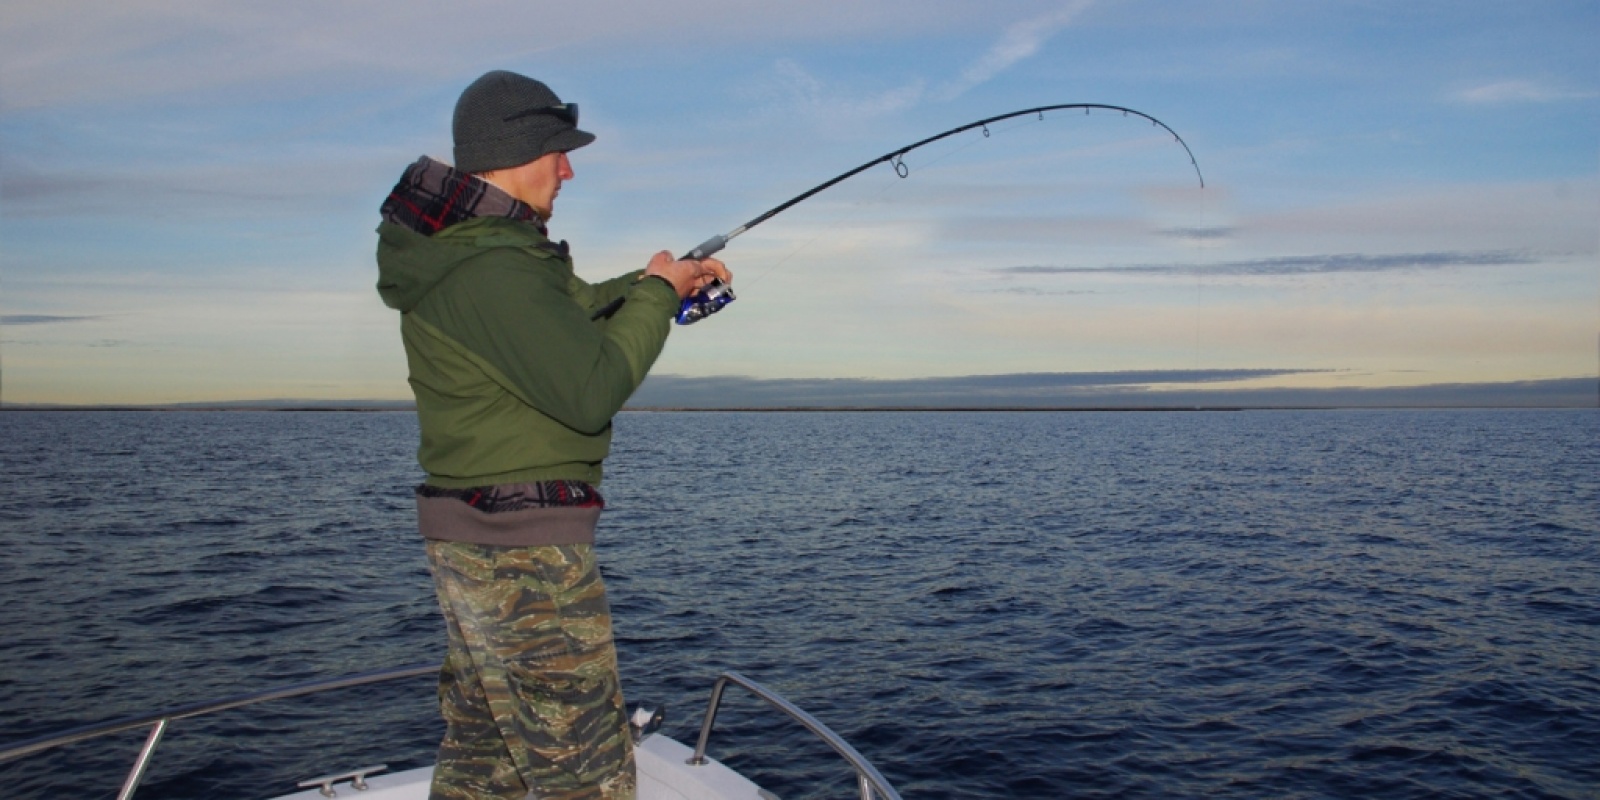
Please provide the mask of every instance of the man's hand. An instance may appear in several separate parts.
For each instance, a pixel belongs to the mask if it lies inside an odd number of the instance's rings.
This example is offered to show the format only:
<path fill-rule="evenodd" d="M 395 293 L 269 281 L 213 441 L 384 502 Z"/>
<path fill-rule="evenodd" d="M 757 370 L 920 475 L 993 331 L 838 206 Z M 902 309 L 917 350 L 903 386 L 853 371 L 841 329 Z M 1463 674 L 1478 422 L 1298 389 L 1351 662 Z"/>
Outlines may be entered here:
<path fill-rule="evenodd" d="M 668 251 L 660 251 L 652 257 L 645 270 L 645 275 L 661 277 L 671 284 L 681 300 L 688 297 L 714 280 L 721 279 L 724 283 L 731 284 L 731 273 L 719 259 L 707 258 L 699 261 L 691 260 L 678 260 Z"/>

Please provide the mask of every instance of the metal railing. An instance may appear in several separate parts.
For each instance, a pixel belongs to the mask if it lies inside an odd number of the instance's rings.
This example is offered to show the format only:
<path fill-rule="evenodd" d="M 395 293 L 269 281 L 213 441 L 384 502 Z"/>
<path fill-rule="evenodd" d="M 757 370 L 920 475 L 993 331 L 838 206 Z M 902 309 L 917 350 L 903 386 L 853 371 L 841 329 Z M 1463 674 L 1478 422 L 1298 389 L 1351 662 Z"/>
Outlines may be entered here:
<path fill-rule="evenodd" d="M 439 666 L 431 664 L 421 664 L 297 684 L 211 701 L 186 705 L 155 713 L 135 716 L 77 728 L 55 735 L 33 739 L 0 749 L 0 764 L 55 748 L 126 731 L 150 727 L 146 739 L 118 794 L 118 800 L 129 800 L 142 780 L 153 753 L 171 722 L 250 705 L 322 692 L 437 673 Z M 688 763 L 696 766 L 706 764 L 705 753 L 724 689 L 729 682 L 738 684 L 797 721 L 825 742 L 855 769 L 862 800 L 902 800 L 901 796 L 863 756 L 823 723 L 771 690 L 735 672 L 722 673 L 714 685 L 695 751 Z M 320 777 L 303 785 L 332 782 Z M 349 775 L 329 776 L 337 780 Z M 365 768 L 363 773 L 377 768 Z"/>
<path fill-rule="evenodd" d="M 714 685 L 693 757 L 687 763 L 696 767 L 706 763 L 706 750 L 725 687 L 730 682 L 741 686 L 797 721 L 821 739 L 846 760 L 856 771 L 861 800 L 873 800 L 879 795 L 887 800 L 903 800 L 898 793 L 868 760 L 823 723 L 771 690 L 733 671 L 723 672 Z"/>
<path fill-rule="evenodd" d="M 151 714 L 140 715 L 74 729 L 61 734 L 31 740 L 0 750 L 0 763 L 58 747 L 103 736 L 151 726 L 146 740 L 118 795 L 118 800 L 129 800 L 141 781 L 153 753 L 171 721 L 199 716 L 248 705 L 328 691 L 437 673 L 440 667 L 435 664 L 409 666 L 291 685 L 269 690 L 183 706 Z"/>

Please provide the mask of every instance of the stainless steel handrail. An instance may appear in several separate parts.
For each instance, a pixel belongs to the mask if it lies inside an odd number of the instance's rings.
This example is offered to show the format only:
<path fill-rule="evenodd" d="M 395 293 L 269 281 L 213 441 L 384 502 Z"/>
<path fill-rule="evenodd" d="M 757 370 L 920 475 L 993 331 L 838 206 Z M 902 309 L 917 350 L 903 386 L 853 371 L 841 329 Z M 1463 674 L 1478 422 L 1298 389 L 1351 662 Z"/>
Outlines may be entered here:
<path fill-rule="evenodd" d="M 151 714 L 145 714 L 77 728 L 57 735 L 38 738 L 0 749 L 0 763 L 73 743 L 152 725 L 145 743 L 118 796 L 118 800 L 129 800 L 140 782 L 154 750 L 171 721 L 204 715 L 248 705 L 345 688 L 437 673 L 439 665 L 419 664 L 385 670 L 291 685 L 214 701 L 191 704 Z"/>
<path fill-rule="evenodd" d="M 291 685 L 224 699 L 186 705 L 155 713 L 134 716 L 76 728 L 60 734 L 29 740 L 0 749 L 0 763 L 90 739 L 150 726 L 146 740 L 118 795 L 118 800 L 128 800 L 136 790 L 157 745 L 171 722 L 264 702 L 436 673 L 440 667 L 430 664 L 421 664 Z M 823 723 L 771 690 L 733 671 L 722 673 L 715 683 L 697 745 L 689 765 L 706 764 L 705 753 L 726 683 L 736 683 L 790 716 L 820 738 L 856 769 L 861 800 L 875 800 L 874 790 L 886 800 L 902 800 L 901 796 L 863 756 Z"/>
<path fill-rule="evenodd" d="M 897 791 L 890 785 L 870 762 L 837 734 L 814 717 L 771 690 L 733 671 L 723 672 L 714 685 L 695 751 L 688 763 L 695 766 L 704 765 L 706 750 L 724 689 L 727 683 L 735 683 L 746 689 L 797 721 L 820 738 L 855 768 L 861 800 L 874 800 L 874 789 L 887 800 L 903 800 Z"/>

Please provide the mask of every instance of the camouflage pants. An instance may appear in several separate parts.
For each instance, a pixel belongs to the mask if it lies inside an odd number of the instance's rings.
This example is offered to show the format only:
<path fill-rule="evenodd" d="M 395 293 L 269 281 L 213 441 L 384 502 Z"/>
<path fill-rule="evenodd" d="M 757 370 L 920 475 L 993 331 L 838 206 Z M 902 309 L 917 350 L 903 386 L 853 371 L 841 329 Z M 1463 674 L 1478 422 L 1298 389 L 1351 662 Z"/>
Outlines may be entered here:
<path fill-rule="evenodd" d="M 575 800 L 634 800 L 635 768 L 617 671 L 609 608 L 590 544 L 525 547 L 498 547 L 428 539 L 427 553 L 449 634 L 449 647 L 439 683 L 440 708 L 448 729 L 440 748 L 429 800 L 479 800 L 483 798 Z"/>

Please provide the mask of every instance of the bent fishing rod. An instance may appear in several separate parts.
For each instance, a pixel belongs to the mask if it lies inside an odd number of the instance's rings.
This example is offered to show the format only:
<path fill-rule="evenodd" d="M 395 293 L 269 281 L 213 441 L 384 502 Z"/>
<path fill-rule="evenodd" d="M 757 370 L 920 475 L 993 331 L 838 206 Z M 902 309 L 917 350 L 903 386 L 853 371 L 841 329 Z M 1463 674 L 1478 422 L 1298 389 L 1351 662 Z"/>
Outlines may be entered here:
<path fill-rule="evenodd" d="M 833 186 L 882 163 L 890 163 L 900 178 L 909 176 L 909 168 L 902 159 L 907 153 L 927 145 L 969 130 L 981 129 L 986 138 L 990 136 L 989 124 L 1035 113 L 1042 122 L 1046 111 L 1083 109 L 1086 116 L 1095 109 L 1121 112 L 1124 116 L 1133 115 L 1147 120 L 1168 132 L 1183 147 L 1193 166 L 1202 189 L 1206 186 L 1195 157 L 1185 141 L 1170 127 L 1152 116 L 1126 107 L 1094 103 L 1071 103 L 1030 108 L 986 118 L 945 131 L 897 149 L 855 167 L 792 198 L 728 232 L 708 239 L 683 256 L 683 260 L 702 260 L 723 249 L 731 240 L 784 211 Z M 719 279 L 715 280 L 683 301 L 676 319 L 679 324 L 687 325 L 709 316 L 736 299 L 730 287 Z M 620 306 L 620 301 L 600 310 L 594 317 L 609 316 Z"/>

